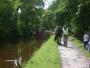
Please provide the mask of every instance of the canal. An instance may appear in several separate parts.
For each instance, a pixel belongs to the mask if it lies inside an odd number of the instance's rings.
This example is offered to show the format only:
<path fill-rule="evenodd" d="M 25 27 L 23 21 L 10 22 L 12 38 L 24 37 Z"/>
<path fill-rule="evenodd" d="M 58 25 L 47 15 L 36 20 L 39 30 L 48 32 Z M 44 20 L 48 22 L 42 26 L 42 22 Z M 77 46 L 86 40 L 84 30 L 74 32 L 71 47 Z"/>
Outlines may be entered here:
<path fill-rule="evenodd" d="M 27 62 L 32 56 L 34 52 L 38 50 L 41 46 L 49 37 L 44 40 L 37 40 L 33 39 L 35 40 L 31 40 L 24 42 L 26 41 L 20 41 L 19 43 L 15 44 L 6 44 L 2 47 L 0 47 L 0 68 L 22 68 L 22 64 Z"/>

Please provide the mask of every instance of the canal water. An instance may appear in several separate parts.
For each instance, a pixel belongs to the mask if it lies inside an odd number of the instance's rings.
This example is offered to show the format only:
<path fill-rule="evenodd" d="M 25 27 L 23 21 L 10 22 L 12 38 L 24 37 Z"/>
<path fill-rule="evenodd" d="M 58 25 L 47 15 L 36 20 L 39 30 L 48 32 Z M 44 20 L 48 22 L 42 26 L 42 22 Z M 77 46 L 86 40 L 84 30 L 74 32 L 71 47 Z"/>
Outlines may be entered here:
<path fill-rule="evenodd" d="M 8 44 L 3 46 L 5 47 L 0 47 L 0 68 L 22 68 L 22 65 L 21 67 L 22 63 L 23 63 L 27 62 L 32 56 L 35 51 L 40 48 L 40 47 L 42 43 L 42 41 L 40 40 L 37 41 L 35 40 L 31 41 L 27 41 L 27 42 L 20 41 L 19 43 L 15 44 Z"/>

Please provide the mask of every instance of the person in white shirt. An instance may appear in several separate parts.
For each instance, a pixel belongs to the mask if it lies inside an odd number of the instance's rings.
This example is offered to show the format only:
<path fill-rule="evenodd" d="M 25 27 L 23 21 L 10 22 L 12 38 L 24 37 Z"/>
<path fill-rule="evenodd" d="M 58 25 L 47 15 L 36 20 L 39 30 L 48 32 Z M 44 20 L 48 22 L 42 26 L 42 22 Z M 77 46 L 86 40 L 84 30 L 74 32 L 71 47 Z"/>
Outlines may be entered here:
<path fill-rule="evenodd" d="M 88 45 L 89 40 L 89 36 L 87 32 L 86 32 L 83 37 L 84 47 L 85 50 L 86 48 L 87 43 Z"/>
<path fill-rule="evenodd" d="M 65 46 L 67 47 L 68 38 L 69 32 L 68 31 L 68 27 L 64 26 L 66 27 L 63 27 L 63 37 L 64 41 L 63 39 L 64 45 Z"/>

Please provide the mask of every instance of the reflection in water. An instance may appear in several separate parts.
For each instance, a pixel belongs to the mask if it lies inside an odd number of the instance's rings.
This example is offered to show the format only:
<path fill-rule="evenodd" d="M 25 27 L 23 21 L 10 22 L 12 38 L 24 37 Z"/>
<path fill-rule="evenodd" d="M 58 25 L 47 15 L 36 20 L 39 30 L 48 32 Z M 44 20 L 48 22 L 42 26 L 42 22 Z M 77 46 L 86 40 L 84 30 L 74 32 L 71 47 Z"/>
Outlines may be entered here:
<path fill-rule="evenodd" d="M 44 39 L 42 39 L 44 40 L 40 39 L 36 41 L 36 40 L 25 41 L 21 41 L 17 44 L 8 44 L 3 47 L 0 48 L 0 68 L 23 68 L 21 67 L 22 63 L 26 63 L 32 56 L 35 50 L 39 49 L 43 42 L 44 42 L 50 37 L 49 33 L 44 35 Z"/>
<path fill-rule="evenodd" d="M 11 62 L 15 65 L 14 66 L 13 68 L 16 68 L 19 64 L 21 67 L 21 57 L 20 59 L 10 60 L 5 60 L 5 62 Z"/>
<path fill-rule="evenodd" d="M 22 61 L 22 57 L 17 58 L 19 59 L 11 60 L 5 60 L 5 62 L 12 62 L 14 64 L 14 68 L 16 68 L 19 64 L 21 66 Z"/>
<path fill-rule="evenodd" d="M 0 68 L 21 68 L 21 64 L 26 62 L 27 60 L 28 62 L 28 58 L 29 60 L 35 50 L 39 48 L 41 45 L 42 40 L 41 42 L 40 40 L 36 42 L 34 39 L 34 41 L 22 42 L 22 41 L 15 45 L 11 45 L 9 44 L 2 48 L 0 48 Z M 38 42 L 38 43 L 37 44 L 37 42 Z"/>

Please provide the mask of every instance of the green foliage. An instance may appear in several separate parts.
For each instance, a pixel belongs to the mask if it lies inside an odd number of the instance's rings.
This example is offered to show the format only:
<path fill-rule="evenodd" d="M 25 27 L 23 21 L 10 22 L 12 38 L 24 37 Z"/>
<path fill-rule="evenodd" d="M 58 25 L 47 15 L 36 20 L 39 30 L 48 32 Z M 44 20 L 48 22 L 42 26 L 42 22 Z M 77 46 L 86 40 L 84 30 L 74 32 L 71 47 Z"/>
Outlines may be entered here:
<path fill-rule="evenodd" d="M 40 19 L 42 15 L 43 11 L 43 1 L 42 0 L 38 0 L 37 2 L 37 0 L 29 1 L 25 0 L 21 0 L 22 4 L 21 6 L 20 6 L 22 11 L 21 16 L 21 20 L 24 24 L 23 25 L 23 33 L 24 31 L 23 36 L 27 36 L 28 38 L 28 34 L 29 36 L 33 28 L 35 28 L 40 27 L 41 19 Z"/>
<path fill-rule="evenodd" d="M 76 31 L 75 35 L 81 38 L 82 38 L 83 35 L 85 31 L 90 32 L 89 29 L 90 31 L 90 18 L 89 20 L 90 16 L 90 1 L 85 1 L 87 2 L 80 3 L 77 14 L 77 17 L 75 23 L 74 24 L 76 28 L 77 26 L 77 29 L 75 29 L 75 33 Z"/>
<path fill-rule="evenodd" d="M 51 5 L 49 9 L 55 13 L 56 14 L 56 18 L 55 22 L 56 20 L 56 25 L 63 26 L 66 24 L 68 27 L 72 24 L 70 23 L 72 18 L 74 17 L 77 10 L 77 6 L 78 2 L 77 0 L 57 0 L 55 1 L 54 1 L 52 5 Z"/>
<path fill-rule="evenodd" d="M 42 16 L 42 24 L 45 29 L 49 30 L 54 28 L 55 26 L 55 13 L 51 12 L 53 11 L 48 10 L 46 11 L 45 12 Z"/>
<path fill-rule="evenodd" d="M 14 33 L 16 30 L 16 23 L 14 21 L 14 12 L 13 14 L 14 10 L 14 9 L 11 1 L 7 0 L 1 0 L 0 3 L 0 40 L 6 39 L 7 40 L 9 39 L 7 38 L 12 38 L 14 34 Z"/>
<path fill-rule="evenodd" d="M 61 68 L 61 62 L 60 64 L 61 60 L 60 62 L 59 52 L 57 47 L 56 44 L 53 39 L 54 39 L 54 36 L 52 36 L 48 39 L 50 40 L 48 40 L 42 45 L 40 49 L 37 50 L 39 51 L 36 51 L 31 59 L 30 58 L 28 62 L 26 63 L 28 64 L 23 65 L 23 68 Z"/>
<path fill-rule="evenodd" d="M 90 32 L 90 18 L 89 20 L 90 16 L 90 1 L 88 0 L 57 0 L 54 2 L 53 3 L 50 7 L 49 9 L 55 13 L 56 15 L 56 21 L 55 19 L 56 24 L 60 26 L 64 26 L 66 24 L 69 28 L 73 34 L 73 35 L 78 37 L 81 38 L 82 38 L 83 35 L 85 31 L 86 31 Z"/>
<path fill-rule="evenodd" d="M 33 1 L 29 0 L 31 1 L 27 0 L 0 0 L 0 40 L 3 41 L 15 40 L 21 37 L 24 38 L 29 38 L 27 37 L 31 36 L 32 29 L 38 26 L 39 28 L 41 21 L 41 17 L 43 12 L 43 8 L 44 4 L 43 0 L 31 0 Z M 21 9 L 21 13 L 18 13 L 18 9 Z"/>
<path fill-rule="evenodd" d="M 88 0 L 57 0 L 53 1 L 52 5 L 50 5 L 50 7 L 48 9 L 44 10 L 44 4 L 43 0 L 0 0 L 0 40 L 2 40 L 17 39 L 21 37 L 24 38 L 29 38 L 27 37 L 31 36 L 33 28 L 44 27 L 49 30 L 50 29 L 54 29 L 56 25 L 63 26 L 66 24 L 71 30 L 74 35 L 80 37 L 82 37 L 84 32 L 85 31 L 86 31 L 90 32 L 90 1 Z M 18 13 L 18 9 L 21 9 L 21 13 Z"/>

